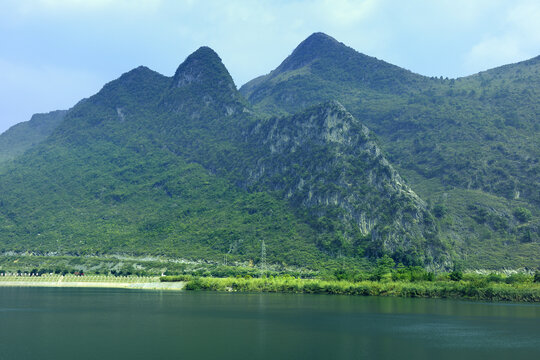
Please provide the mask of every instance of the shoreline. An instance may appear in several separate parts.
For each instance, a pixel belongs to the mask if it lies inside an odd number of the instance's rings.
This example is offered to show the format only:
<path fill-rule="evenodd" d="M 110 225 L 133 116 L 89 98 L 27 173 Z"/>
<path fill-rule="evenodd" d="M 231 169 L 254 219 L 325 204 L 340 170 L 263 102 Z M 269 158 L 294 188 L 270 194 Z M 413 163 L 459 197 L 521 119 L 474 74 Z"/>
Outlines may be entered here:
<path fill-rule="evenodd" d="M 49 282 L 8 282 L 0 281 L 0 287 L 39 287 L 62 288 L 109 288 L 134 289 L 157 290 L 161 290 L 184 291 L 185 283 L 111 283 L 89 282 L 71 282 L 67 283 Z"/>
<path fill-rule="evenodd" d="M 383 281 L 384 282 L 370 281 L 351 282 L 347 281 L 329 281 L 313 279 L 296 279 L 291 277 L 277 278 L 223 278 L 202 277 L 182 280 L 186 281 L 185 288 L 188 291 L 246 292 L 289 293 L 297 293 L 360 296 L 385 296 L 411 298 L 442 298 L 501 302 L 540 303 L 540 284 L 522 284 L 518 285 L 502 284 L 487 284 L 483 285 L 462 281 L 453 282 L 449 281 L 441 282 L 421 281 L 417 282 Z"/>

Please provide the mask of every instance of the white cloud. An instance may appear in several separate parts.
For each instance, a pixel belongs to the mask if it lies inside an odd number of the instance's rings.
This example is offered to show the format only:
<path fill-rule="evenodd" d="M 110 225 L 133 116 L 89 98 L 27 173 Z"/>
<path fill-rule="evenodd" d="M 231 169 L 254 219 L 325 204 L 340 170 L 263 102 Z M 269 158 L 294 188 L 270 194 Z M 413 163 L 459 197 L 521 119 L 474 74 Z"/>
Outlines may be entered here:
<path fill-rule="evenodd" d="M 464 65 L 468 72 L 472 73 L 505 64 L 521 61 L 536 56 L 540 54 L 540 3 L 531 1 L 524 1 L 513 6 L 502 20 L 501 31 L 495 34 L 491 33 L 483 37 L 480 41 L 473 45 L 465 56 Z"/>
<path fill-rule="evenodd" d="M 521 48 L 520 40 L 514 36 L 510 35 L 503 35 L 505 36 L 493 37 L 488 38 L 473 46 L 467 55 L 466 64 L 471 70 L 471 72 L 475 72 L 498 66 L 499 65 L 523 60 L 526 56 Z"/>

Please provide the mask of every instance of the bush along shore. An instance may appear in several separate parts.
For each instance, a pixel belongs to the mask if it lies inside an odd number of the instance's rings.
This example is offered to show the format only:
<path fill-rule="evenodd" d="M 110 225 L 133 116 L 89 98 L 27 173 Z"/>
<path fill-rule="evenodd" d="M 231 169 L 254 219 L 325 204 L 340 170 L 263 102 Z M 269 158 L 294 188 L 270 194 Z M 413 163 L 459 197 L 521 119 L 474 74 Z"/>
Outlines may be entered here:
<path fill-rule="evenodd" d="M 184 275 L 164 276 L 159 279 L 163 282 L 178 281 L 186 282 L 185 290 L 205 290 L 239 292 L 269 292 L 354 295 L 367 296 L 384 296 L 438 298 L 456 298 L 493 301 L 540 302 L 540 273 L 533 274 L 517 273 L 508 276 L 496 273 L 487 274 L 465 273 L 454 271 L 450 273 L 435 274 L 427 272 L 420 268 L 412 267 L 405 267 L 384 272 L 375 270 L 371 273 L 344 273 L 340 271 L 321 275 L 317 278 L 306 279 L 287 275 L 269 275 L 261 274 L 259 278 L 250 275 L 221 277 Z"/>

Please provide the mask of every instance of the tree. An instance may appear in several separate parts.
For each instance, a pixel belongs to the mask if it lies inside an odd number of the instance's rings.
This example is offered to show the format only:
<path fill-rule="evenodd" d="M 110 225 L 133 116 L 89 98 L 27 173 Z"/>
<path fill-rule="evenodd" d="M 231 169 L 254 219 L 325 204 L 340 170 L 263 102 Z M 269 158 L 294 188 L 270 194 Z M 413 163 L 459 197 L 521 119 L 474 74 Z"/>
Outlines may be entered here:
<path fill-rule="evenodd" d="M 385 275 L 390 273 L 394 267 L 395 266 L 395 262 L 390 256 L 386 255 L 384 255 L 384 256 L 378 259 L 377 262 L 377 266 L 374 273 L 374 276 L 373 276 L 375 280 L 381 280 Z"/>
<path fill-rule="evenodd" d="M 447 213 L 447 209 L 445 205 L 443 204 L 436 204 L 433 209 L 433 213 L 437 218 L 441 218 L 442 217 Z"/>

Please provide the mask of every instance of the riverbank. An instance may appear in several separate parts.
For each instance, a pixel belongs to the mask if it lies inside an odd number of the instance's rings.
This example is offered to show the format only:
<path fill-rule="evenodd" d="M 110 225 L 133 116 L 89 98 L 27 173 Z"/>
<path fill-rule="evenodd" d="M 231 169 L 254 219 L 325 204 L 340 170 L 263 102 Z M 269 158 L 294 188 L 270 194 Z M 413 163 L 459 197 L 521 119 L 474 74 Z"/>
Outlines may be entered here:
<path fill-rule="evenodd" d="M 389 280 L 377 281 L 360 281 L 309 279 L 303 279 L 290 276 L 265 277 L 261 278 L 241 277 L 229 277 L 225 278 L 209 277 L 195 277 L 187 275 L 158 277 L 120 276 L 107 276 L 103 275 L 85 276 L 66 275 L 22 276 L 12 275 L 8 276 L 0 276 L 0 287 L 30 287 L 99 288 L 143 289 L 156 290 L 204 290 L 230 292 L 254 292 L 332 294 L 363 296 L 383 296 L 433 298 L 468 299 L 492 301 L 506 301 L 536 303 L 540 303 L 540 283 L 518 283 L 514 284 L 471 281 L 393 281 Z"/>
<path fill-rule="evenodd" d="M 468 299 L 494 301 L 507 301 L 536 303 L 540 302 L 540 284 L 534 283 L 516 284 L 494 283 L 477 283 L 466 281 L 421 281 L 415 282 L 393 281 L 363 281 L 359 282 L 341 281 L 328 281 L 316 279 L 300 279 L 284 276 L 285 277 L 253 278 L 219 278 L 205 277 L 181 278 L 181 280 L 186 281 L 185 290 L 205 290 L 239 292 L 268 292 L 291 293 L 334 294 L 366 296 L 383 296 L 406 297 L 437 298 Z M 161 281 L 173 280 L 174 276 L 170 278 L 164 277 Z"/>
<path fill-rule="evenodd" d="M 158 277 L 137 277 L 91 276 L 54 275 L 52 276 L 0 276 L 0 287 L 50 287 L 73 288 L 111 288 L 134 289 L 163 290 L 183 290 L 185 286 L 185 282 L 160 282 Z"/>

